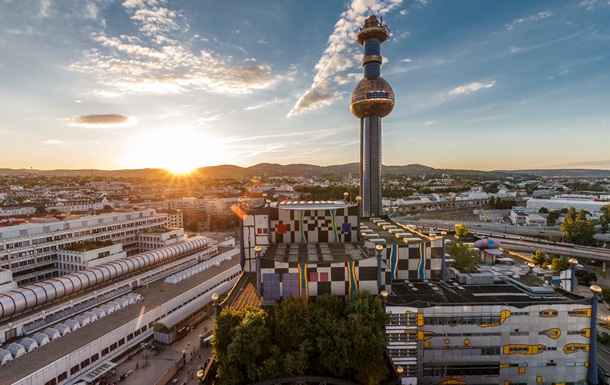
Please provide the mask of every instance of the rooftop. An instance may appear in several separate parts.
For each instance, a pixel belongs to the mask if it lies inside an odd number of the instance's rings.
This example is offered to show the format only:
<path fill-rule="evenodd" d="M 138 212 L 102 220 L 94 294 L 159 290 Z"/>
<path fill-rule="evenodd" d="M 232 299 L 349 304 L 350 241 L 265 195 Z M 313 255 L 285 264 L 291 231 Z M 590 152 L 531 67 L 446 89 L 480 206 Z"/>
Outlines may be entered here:
<path fill-rule="evenodd" d="M 289 244 L 270 244 L 268 248 L 261 258 L 273 260 L 277 262 L 302 263 L 318 263 L 349 262 L 373 257 L 373 255 L 368 255 L 361 250 L 358 243 L 314 243 L 300 244 L 293 243 Z"/>
<path fill-rule="evenodd" d="M 548 293 L 541 293 L 535 290 L 528 290 L 528 285 L 531 281 L 516 280 L 511 278 L 505 278 L 490 285 L 462 285 L 455 281 L 409 280 L 395 281 L 392 285 L 392 294 L 388 299 L 388 305 L 401 306 L 428 307 L 461 304 L 503 304 L 521 308 L 537 303 L 572 303 L 576 301 L 583 301 L 583 305 L 590 300 L 572 294 L 555 290 L 548 290 Z M 533 289 L 542 287 L 534 284 Z"/>

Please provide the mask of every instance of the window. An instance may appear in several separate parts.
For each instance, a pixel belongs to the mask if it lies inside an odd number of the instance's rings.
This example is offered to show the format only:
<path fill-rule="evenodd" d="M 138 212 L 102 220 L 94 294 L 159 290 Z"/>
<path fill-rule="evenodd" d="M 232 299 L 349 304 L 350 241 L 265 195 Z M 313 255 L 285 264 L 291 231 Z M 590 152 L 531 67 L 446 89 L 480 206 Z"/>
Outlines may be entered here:
<path fill-rule="evenodd" d="M 481 350 L 481 355 L 500 355 L 500 347 L 498 346 L 493 346 L 491 347 L 482 347 Z"/>
<path fill-rule="evenodd" d="M 575 309 L 568 311 L 568 316 L 573 317 L 590 317 L 591 308 L 582 308 L 580 309 Z"/>
<path fill-rule="evenodd" d="M 70 371 L 71 373 L 71 375 L 73 375 L 78 372 L 80 371 L 79 365 L 76 365 L 72 367 Z"/>
<path fill-rule="evenodd" d="M 557 317 L 558 315 L 558 311 L 554 309 L 546 309 L 539 312 L 539 316 L 545 318 Z"/>
<path fill-rule="evenodd" d="M 94 362 L 98 360 L 99 359 L 99 355 L 100 354 L 96 353 L 91 357 L 91 362 Z"/>
<path fill-rule="evenodd" d="M 60 374 L 57 378 L 57 382 L 59 383 L 67 379 L 67 372 L 64 372 Z"/>

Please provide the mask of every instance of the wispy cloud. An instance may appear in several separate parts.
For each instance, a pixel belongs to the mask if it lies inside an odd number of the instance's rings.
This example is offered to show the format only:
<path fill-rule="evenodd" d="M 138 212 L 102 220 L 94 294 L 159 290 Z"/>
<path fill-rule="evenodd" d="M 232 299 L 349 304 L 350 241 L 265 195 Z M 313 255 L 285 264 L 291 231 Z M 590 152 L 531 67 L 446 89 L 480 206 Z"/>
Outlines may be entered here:
<path fill-rule="evenodd" d="M 46 144 L 56 145 L 60 144 L 64 143 L 60 140 L 54 139 L 49 139 L 44 142 Z"/>
<path fill-rule="evenodd" d="M 495 55 L 490 58 L 498 58 L 510 56 L 527 52 L 531 51 L 561 42 L 565 41 L 570 40 L 580 35 L 579 33 L 575 33 L 567 36 L 533 45 L 520 47 L 521 46 L 510 46 L 508 50 L 496 55 Z"/>
<path fill-rule="evenodd" d="M 338 73 L 354 66 L 357 55 L 354 42 L 356 31 L 361 27 L 365 17 L 370 14 L 383 15 L 402 5 L 402 0 L 352 0 L 348 10 L 342 13 L 336 24 L 333 32 L 328 39 L 327 47 L 315 67 L 316 71 L 312 85 L 304 94 L 300 96 L 292 110 L 288 113 L 288 117 L 294 116 L 306 111 L 315 110 L 331 104 L 342 97 L 341 93 L 335 90 L 336 83 L 333 77 Z"/>
<path fill-rule="evenodd" d="M 127 0 L 122 4 L 139 30 L 137 35 L 108 36 L 102 32 L 91 34 L 92 40 L 100 46 L 86 51 L 83 58 L 69 66 L 72 70 L 93 75 L 100 83 L 108 88 L 101 93 L 115 96 L 115 92 L 126 93 L 146 92 L 151 93 L 179 93 L 192 89 L 206 90 L 217 93 L 230 94 L 245 94 L 257 89 L 267 88 L 283 77 L 271 75 L 271 66 L 251 58 L 239 62 L 230 57 L 222 57 L 208 48 L 194 53 L 184 38 L 184 34 L 188 33 L 189 26 L 185 17 L 177 11 L 167 8 L 167 0 Z"/>
<path fill-rule="evenodd" d="M 471 93 L 482 89 L 494 87 L 496 81 L 492 81 L 487 83 L 475 82 L 465 85 L 457 87 L 453 89 L 449 92 L 449 95 L 458 95 Z"/>
<path fill-rule="evenodd" d="M 583 0 L 579 2 L 578 6 L 586 8 L 588 10 L 593 10 L 599 7 L 610 6 L 610 1 L 606 0 Z"/>
<path fill-rule="evenodd" d="M 506 29 L 510 30 L 514 29 L 517 26 L 524 23 L 548 18 L 548 17 L 552 16 L 552 12 L 548 11 L 545 11 L 530 15 L 524 18 L 519 18 L 508 24 L 506 24 Z"/>
<path fill-rule="evenodd" d="M 599 168 L 610 169 L 610 159 L 606 160 L 594 160 L 574 162 L 559 164 L 552 165 L 546 167 L 551 168 L 572 168 L 570 167 L 579 168 Z"/>
<path fill-rule="evenodd" d="M 255 110 L 268 107 L 279 104 L 287 102 L 289 100 L 286 98 L 281 98 L 283 99 L 278 98 L 274 98 L 273 100 L 260 103 L 260 104 L 255 105 L 244 108 L 244 110 L 248 111 Z"/>

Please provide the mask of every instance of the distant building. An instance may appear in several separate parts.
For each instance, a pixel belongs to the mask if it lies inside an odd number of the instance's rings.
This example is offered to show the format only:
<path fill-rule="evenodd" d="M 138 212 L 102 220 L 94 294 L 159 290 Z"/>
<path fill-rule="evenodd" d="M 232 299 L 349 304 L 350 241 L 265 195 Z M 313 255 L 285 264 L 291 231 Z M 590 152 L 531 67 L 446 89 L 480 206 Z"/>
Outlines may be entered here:
<path fill-rule="evenodd" d="M 541 199 L 533 198 L 528 200 L 526 206 L 529 209 L 534 209 L 538 210 L 544 207 L 549 210 L 559 210 L 564 208 L 568 209 L 574 207 L 577 211 L 584 210 L 591 212 L 599 212 L 602 206 L 610 204 L 610 201 L 603 201 L 595 199 L 595 197 L 588 196 L 585 198 L 578 198 L 573 196 L 571 197 L 560 197 L 549 199 Z"/>
<path fill-rule="evenodd" d="M 0 206 L 0 217 L 10 217 L 17 216 L 32 215 L 36 213 L 36 208 L 32 206 Z"/>
<path fill-rule="evenodd" d="M 167 214 L 168 214 L 168 227 L 171 228 L 184 228 L 183 214 L 181 210 L 177 209 L 173 209 L 175 210 L 169 210 Z"/>

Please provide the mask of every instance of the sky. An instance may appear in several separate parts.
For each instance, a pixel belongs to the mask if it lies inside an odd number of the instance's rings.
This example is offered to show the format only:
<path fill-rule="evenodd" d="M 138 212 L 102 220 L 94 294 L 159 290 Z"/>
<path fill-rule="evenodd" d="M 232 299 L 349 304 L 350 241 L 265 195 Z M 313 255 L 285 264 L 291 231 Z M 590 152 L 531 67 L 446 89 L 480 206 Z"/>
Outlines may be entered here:
<path fill-rule="evenodd" d="M 383 165 L 421 164 L 437 168 L 490 170 L 501 169 L 563 168 L 610 168 L 610 0 L 541 1 L 537 0 L 485 1 L 467 0 L 254 0 L 0 0 L 0 168 L 69 169 L 105 169 L 166 168 L 178 171 L 229 163 L 244 167 L 262 163 L 332 165 L 359 162 L 359 121 L 348 109 L 351 92 L 362 76 L 362 49 L 354 39 L 366 16 L 377 15 L 391 29 L 391 38 L 380 46 L 384 61 L 381 72 L 396 94 L 394 111 L 382 120 Z"/>

